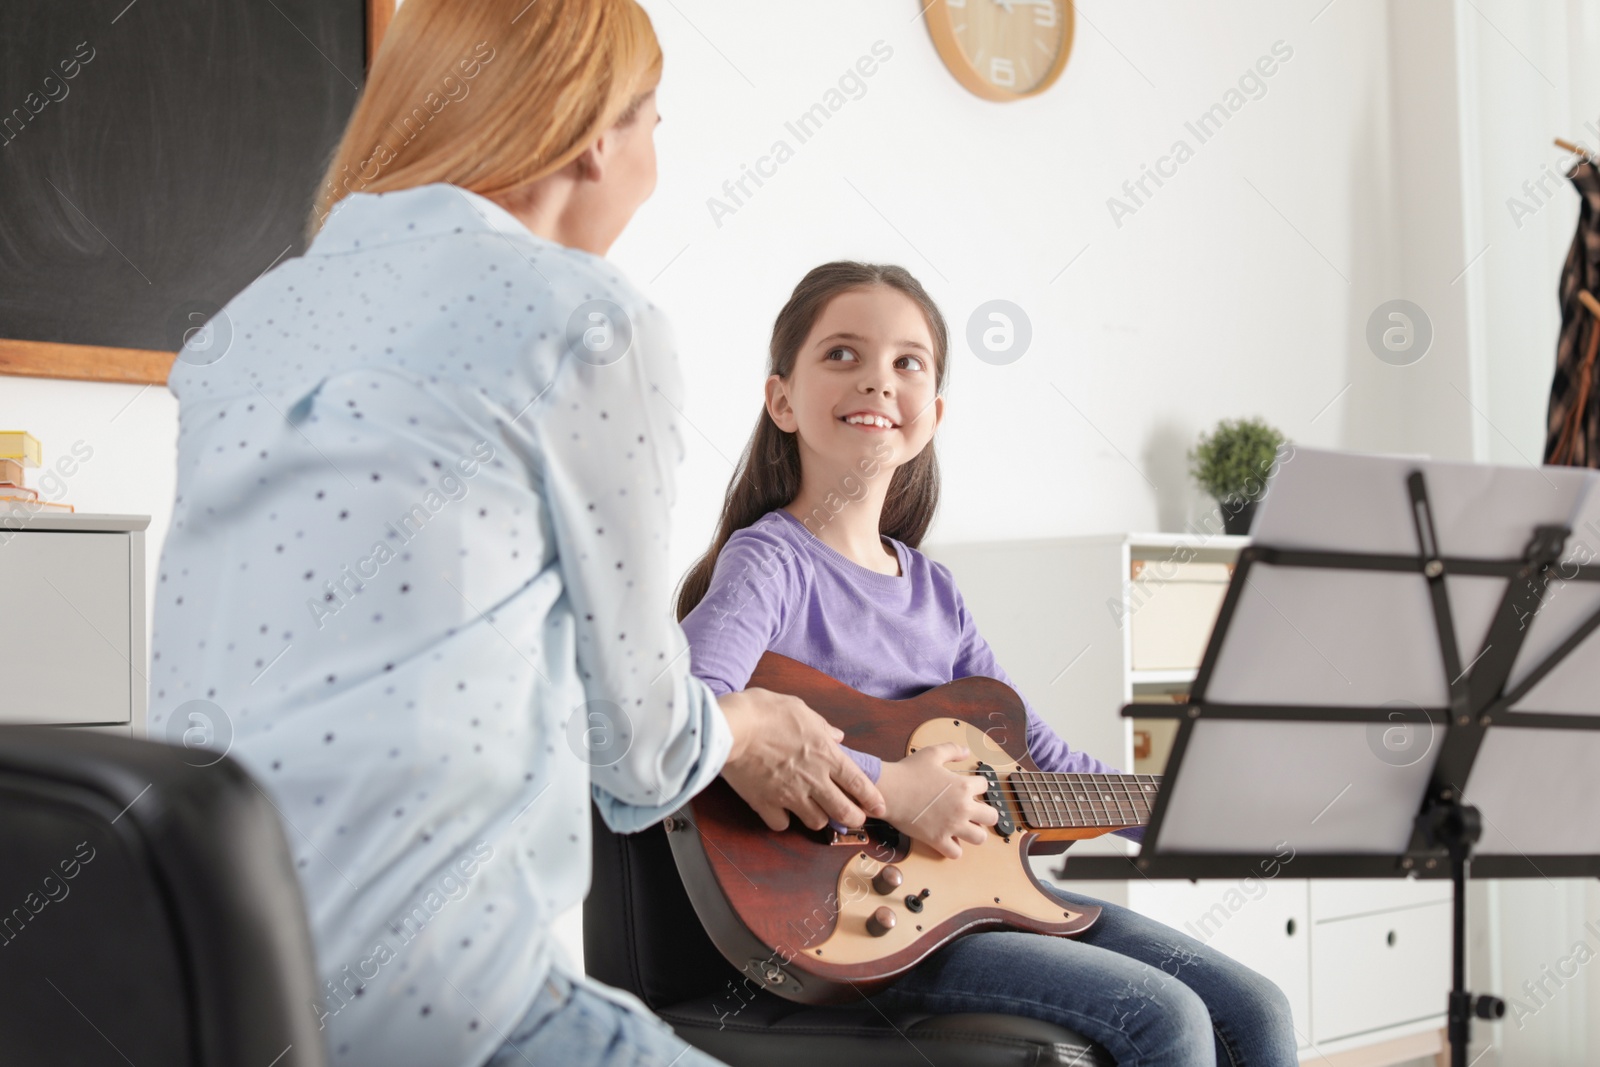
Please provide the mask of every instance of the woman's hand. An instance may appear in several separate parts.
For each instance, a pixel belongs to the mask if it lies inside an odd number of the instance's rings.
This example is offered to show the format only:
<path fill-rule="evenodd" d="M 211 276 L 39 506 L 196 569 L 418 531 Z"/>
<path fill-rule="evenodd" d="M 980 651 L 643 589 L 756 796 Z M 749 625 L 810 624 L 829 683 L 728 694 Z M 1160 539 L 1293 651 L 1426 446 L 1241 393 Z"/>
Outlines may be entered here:
<path fill-rule="evenodd" d="M 719 697 L 719 703 L 735 738 L 722 775 L 773 831 L 787 829 L 790 811 L 813 831 L 827 826 L 830 817 L 848 826 L 862 826 L 868 816 L 881 817 L 885 812 L 884 797 L 857 764 L 839 747 L 844 735 L 798 698 L 755 687 Z"/>
<path fill-rule="evenodd" d="M 998 812 L 982 799 L 988 781 L 981 775 L 952 772 L 944 764 L 970 758 L 970 749 L 949 742 L 922 748 L 896 763 L 885 762 L 878 782 L 889 808 L 884 818 L 901 831 L 952 859 L 962 856 L 961 840 L 976 845 L 984 843 L 989 828 L 998 822 Z"/>

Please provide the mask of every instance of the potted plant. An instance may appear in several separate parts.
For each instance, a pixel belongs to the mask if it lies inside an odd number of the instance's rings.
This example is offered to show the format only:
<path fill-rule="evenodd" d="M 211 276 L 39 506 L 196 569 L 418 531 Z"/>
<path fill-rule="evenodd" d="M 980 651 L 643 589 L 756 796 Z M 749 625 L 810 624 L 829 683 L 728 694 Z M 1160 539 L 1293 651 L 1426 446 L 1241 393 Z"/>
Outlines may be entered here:
<path fill-rule="evenodd" d="M 1217 500 L 1224 518 L 1224 531 L 1229 534 L 1247 534 L 1256 506 L 1277 463 L 1280 450 L 1288 441 L 1283 434 L 1260 419 L 1223 419 L 1210 434 L 1202 433 L 1193 449 L 1188 452 L 1191 474 L 1199 485 Z"/>

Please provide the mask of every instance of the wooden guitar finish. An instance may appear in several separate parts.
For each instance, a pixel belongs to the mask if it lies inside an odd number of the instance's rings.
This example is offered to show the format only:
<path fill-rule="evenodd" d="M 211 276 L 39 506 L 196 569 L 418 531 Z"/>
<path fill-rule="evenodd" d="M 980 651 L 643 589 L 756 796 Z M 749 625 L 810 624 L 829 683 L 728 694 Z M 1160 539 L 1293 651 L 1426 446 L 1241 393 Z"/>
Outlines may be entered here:
<path fill-rule="evenodd" d="M 926 745 L 949 741 L 968 746 L 972 758 L 947 767 L 990 777 L 989 801 L 1002 815 L 982 846 L 964 843 L 960 860 L 951 860 L 878 821 L 845 834 L 808 830 L 795 820 L 787 831 L 773 832 L 721 777 L 665 822 L 672 851 L 694 908 L 713 942 L 730 962 L 768 990 L 801 1003 L 839 1003 L 877 992 L 949 940 L 995 926 L 1068 937 L 1082 933 L 1098 918 L 1100 908 L 1073 908 L 1043 890 L 1026 860 L 1031 845 L 1092 837 L 1147 822 L 1160 778 L 1150 775 L 1068 775 L 1039 772 L 1026 751 L 1026 710 L 1015 690 L 996 679 L 973 677 L 953 681 L 904 701 L 872 698 L 797 661 L 768 651 L 747 685 L 795 695 L 846 733 L 846 745 L 892 762 Z"/>

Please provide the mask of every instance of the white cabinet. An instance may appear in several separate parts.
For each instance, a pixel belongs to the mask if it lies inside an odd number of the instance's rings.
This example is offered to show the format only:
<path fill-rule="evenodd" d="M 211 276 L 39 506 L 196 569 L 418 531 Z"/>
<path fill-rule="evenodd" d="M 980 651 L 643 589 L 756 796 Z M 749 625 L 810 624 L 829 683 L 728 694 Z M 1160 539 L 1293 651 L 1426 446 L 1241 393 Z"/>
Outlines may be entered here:
<path fill-rule="evenodd" d="M 1247 965 L 1274 981 L 1289 1000 L 1297 1034 L 1309 1034 L 1312 1020 L 1310 944 L 1311 926 L 1305 880 L 1273 879 L 1174 881 L 1146 881 L 1128 884 L 1128 906 L 1166 924 Z M 1075 888 L 1092 893 L 1085 883 L 1076 883 Z"/>
<path fill-rule="evenodd" d="M 1314 992 L 1311 1015 L 1311 1038 L 1319 1044 L 1399 1025 L 1433 1019 L 1442 1014 L 1449 986 L 1451 904 L 1442 902 L 1314 924 L 1311 981 Z"/>
<path fill-rule="evenodd" d="M 1217 584 L 1249 539 L 1217 535 L 1115 534 L 1100 536 L 925 546 L 926 554 L 950 567 L 969 609 L 1000 663 L 1046 720 L 1070 744 L 1125 770 L 1159 774 L 1170 751 L 1173 720 L 1130 721 L 1119 714 L 1125 704 L 1185 700 L 1221 600 Z M 1346 1053 L 1372 1065 L 1399 1062 L 1425 1053 L 1443 1025 L 1449 982 L 1449 883 L 1440 881 L 1288 879 L 1062 883 L 1072 890 L 1124 904 L 1201 940 L 1273 979 L 1290 1000 L 1305 1063 Z M 1109 836 L 1075 844 L 1068 856 L 1136 850 L 1132 843 Z M 1039 859 L 1033 867 L 1044 878 L 1055 862 Z"/>
<path fill-rule="evenodd" d="M 66 514 L 12 519 L 0 528 L 0 655 L 5 663 L 0 688 L 0 724 L 94 725 L 140 737 L 144 733 L 147 686 L 144 581 L 144 532 L 149 517 Z"/>
<path fill-rule="evenodd" d="M 1451 884 L 1448 880 L 1336 879 L 1310 882 L 1310 903 L 1314 921 L 1323 922 L 1405 907 L 1411 907 L 1451 900 Z"/>

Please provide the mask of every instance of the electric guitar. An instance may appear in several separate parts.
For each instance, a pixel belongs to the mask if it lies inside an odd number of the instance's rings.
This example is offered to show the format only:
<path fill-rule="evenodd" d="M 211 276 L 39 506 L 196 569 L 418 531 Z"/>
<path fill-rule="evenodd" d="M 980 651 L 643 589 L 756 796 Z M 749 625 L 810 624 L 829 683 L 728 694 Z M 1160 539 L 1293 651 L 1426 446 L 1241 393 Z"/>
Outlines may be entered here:
<path fill-rule="evenodd" d="M 848 746 L 892 762 L 927 745 L 950 741 L 968 747 L 972 758 L 945 766 L 988 779 L 984 798 L 1000 815 L 982 846 L 963 843 L 963 857 L 952 860 L 877 819 L 849 832 L 812 831 L 797 822 L 776 833 L 720 778 L 664 823 L 674 858 L 696 912 L 714 944 L 731 963 L 760 985 L 790 1000 L 813 1004 L 853 1000 L 881 989 L 945 943 L 968 932 L 1001 927 L 1062 936 L 1079 935 L 1098 919 L 1100 908 L 1071 906 L 1043 889 L 1026 861 L 1029 852 L 1061 851 L 1069 842 L 1147 823 L 1162 779 L 1154 775 L 1041 773 L 1026 752 L 1026 708 L 1012 687 L 992 678 L 970 677 L 944 684 L 908 700 L 870 697 L 795 660 L 767 651 L 747 685 L 797 696 L 845 733 Z"/>

